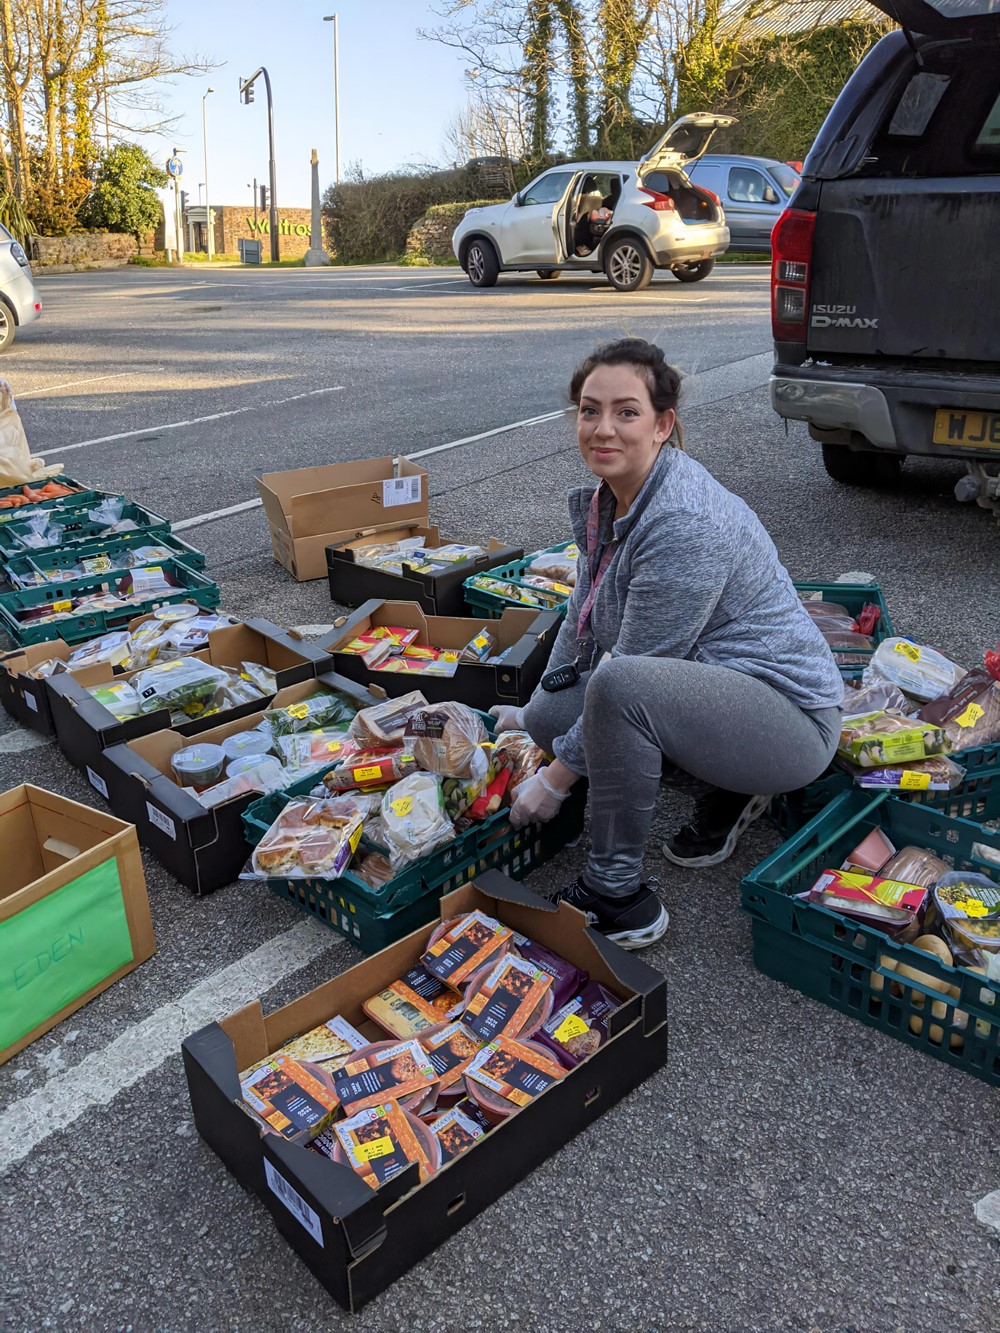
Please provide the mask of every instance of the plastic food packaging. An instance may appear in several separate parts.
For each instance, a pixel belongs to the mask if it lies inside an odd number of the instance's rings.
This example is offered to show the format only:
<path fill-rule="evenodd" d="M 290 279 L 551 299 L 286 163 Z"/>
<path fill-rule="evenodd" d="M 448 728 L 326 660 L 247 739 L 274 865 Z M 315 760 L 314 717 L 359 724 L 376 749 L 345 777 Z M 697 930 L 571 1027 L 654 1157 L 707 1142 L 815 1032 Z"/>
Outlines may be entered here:
<path fill-rule="evenodd" d="M 133 676 L 133 684 L 140 698 L 143 713 L 148 713 L 164 708 L 200 713 L 217 692 L 227 681 L 226 673 L 197 658 L 187 657 L 153 665 Z"/>
<path fill-rule="evenodd" d="M 490 759 L 484 747 L 489 743 L 489 736 L 481 717 L 465 704 L 445 702 L 416 711 L 405 724 L 404 745 L 422 770 L 442 776 L 482 781 L 489 771 Z"/>
<path fill-rule="evenodd" d="M 553 980 L 552 992 L 554 1009 L 559 1009 L 588 984 L 588 973 L 541 945 L 520 934 L 514 933 L 513 947 L 518 956 L 551 976 Z"/>
<path fill-rule="evenodd" d="M 608 1019 L 620 1006 L 621 1002 L 614 994 L 595 981 L 585 986 L 582 991 L 553 1013 L 536 1037 L 539 1044 L 553 1051 L 561 1062 L 569 1068 L 573 1068 L 598 1050 L 609 1037 Z"/>
<path fill-rule="evenodd" d="M 923 720 L 942 727 L 951 749 L 958 751 L 974 746 L 993 744 L 1000 740 L 1000 686 L 985 668 L 977 668 L 968 673 L 953 691 L 924 705 L 919 715 Z"/>
<path fill-rule="evenodd" d="M 363 1048 L 370 1043 L 344 1017 L 337 1015 L 315 1028 L 286 1042 L 273 1054 L 287 1056 L 301 1063 L 308 1069 L 331 1079 L 330 1087 L 332 1088 L 332 1074 L 344 1064 L 354 1052 Z M 258 1062 L 240 1074 L 241 1082 L 274 1058 L 270 1056 Z"/>
<path fill-rule="evenodd" d="M 866 874 L 880 874 L 888 861 L 895 855 L 896 849 L 886 834 L 879 828 L 874 828 L 866 836 L 849 854 L 841 865 L 841 869 Z M 896 878 L 905 878 L 905 876 L 896 876 Z"/>
<path fill-rule="evenodd" d="M 205 789 L 199 790 L 195 794 L 200 803 L 208 808 L 214 808 L 228 801 L 251 792 L 266 794 L 280 790 L 286 781 L 286 773 L 275 758 L 267 756 L 257 756 L 255 761 L 250 757 L 240 760 L 230 761 L 225 779 Z M 234 765 L 246 765 L 235 773 Z"/>
<path fill-rule="evenodd" d="M 498 921 L 476 910 L 465 915 L 442 922 L 430 935 L 427 950 L 420 960 L 426 971 L 457 992 L 463 990 L 476 972 L 487 964 L 495 962 L 512 947 L 515 933 Z"/>
<path fill-rule="evenodd" d="M 911 845 L 903 848 L 882 867 L 880 873 L 885 877 L 931 889 L 941 878 L 949 872 L 949 868 L 945 862 L 927 850 Z"/>
<path fill-rule="evenodd" d="M 879 678 L 893 682 L 906 694 L 922 702 L 928 702 L 952 691 L 967 673 L 965 669 L 932 647 L 914 644 L 905 639 L 894 637 L 885 640 L 877 646 L 863 678 L 865 683 Z"/>
<path fill-rule="evenodd" d="M 913 715 L 918 706 L 889 681 L 876 680 L 857 689 L 846 688 L 843 706 L 845 722 L 885 712 L 901 715 Z"/>
<path fill-rule="evenodd" d="M 517 956 L 511 954 L 484 968 L 472 979 L 466 992 L 466 1005 L 461 1021 L 482 1042 L 488 1042 L 503 1034 L 511 1038 L 529 1037 L 549 1019 L 553 1009 L 552 976 Z"/>
<path fill-rule="evenodd" d="M 171 758 L 171 766 L 176 779 L 181 785 L 202 788 L 214 785 L 222 778 L 227 756 L 220 746 L 209 743 L 196 743 L 177 750 Z"/>
<path fill-rule="evenodd" d="M 322 1079 L 308 1067 L 285 1055 L 275 1055 L 240 1082 L 244 1102 L 269 1129 L 291 1142 L 303 1142 L 315 1137 L 331 1122 L 338 1109 L 338 1099 Z"/>
<path fill-rule="evenodd" d="M 312 1147 L 351 1167 L 373 1190 L 377 1190 L 412 1163 L 418 1163 L 420 1181 L 428 1180 L 441 1166 L 441 1152 L 438 1140 L 418 1118 L 391 1101 L 359 1112 L 334 1126 L 329 1134 L 324 1134 Z"/>
<path fill-rule="evenodd" d="M 839 603 L 823 601 L 821 595 L 816 594 L 800 593 L 799 597 L 804 609 L 810 618 L 817 619 L 829 616 L 835 616 L 853 619 L 845 606 Z"/>
<path fill-rule="evenodd" d="M 131 648 L 130 635 L 126 630 L 107 634 L 82 645 L 71 653 L 67 661 L 68 669 L 73 671 L 100 663 L 106 663 L 114 668 L 123 666 L 129 658 Z"/>
<path fill-rule="evenodd" d="M 482 1048 L 485 1042 L 459 1020 L 453 1022 L 438 1030 L 426 1032 L 419 1039 L 439 1080 L 437 1099 L 439 1105 L 457 1100 L 466 1095 L 464 1075 L 469 1064 Z"/>
<path fill-rule="evenodd" d="M 357 787 L 363 789 L 395 783 L 413 773 L 416 766 L 413 758 L 400 749 L 389 750 L 355 751 L 348 756 L 334 769 L 323 776 L 323 783 L 330 791 L 342 791 Z"/>
<path fill-rule="evenodd" d="M 494 1122 L 487 1117 L 479 1106 L 467 1095 L 455 1104 L 453 1109 L 460 1111 L 467 1118 L 486 1132 L 493 1128 Z M 430 1123 L 433 1123 L 434 1116 L 432 1115 Z"/>
<path fill-rule="evenodd" d="M 493 761 L 496 768 L 506 767 L 512 771 L 509 789 L 512 799 L 519 785 L 549 762 L 549 757 L 536 745 L 526 731 L 509 731 L 503 733 L 498 737 L 493 750 Z"/>
<path fill-rule="evenodd" d="M 374 749 L 395 747 L 402 745 L 405 726 L 410 717 L 419 709 L 427 707 L 427 700 L 418 690 L 361 710 L 357 713 L 350 726 L 350 735 L 361 747 Z"/>
<path fill-rule="evenodd" d="M 135 689 L 126 681 L 114 681 L 87 688 L 88 692 L 119 721 L 123 721 L 140 716 L 142 711 L 140 698 Z"/>
<path fill-rule="evenodd" d="M 830 869 L 824 871 L 811 889 L 801 896 L 812 902 L 894 934 L 920 923 L 927 904 L 928 893 L 925 888 L 873 875 Z"/>
<path fill-rule="evenodd" d="M 375 852 L 367 852 L 351 866 L 352 873 L 372 888 L 379 889 L 393 878 L 393 872 L 390 863 L 382 854 Z"/>
<path fill-rule="evenodd" d="M 271 742 L 270 737 L 255 729 L 236 733 L 223 739 L 219 744 L 229 761 L 250 757 L 258 758 L 269 753 L 271 749 Z"/>
<path fill-rule="evenodd" d="M 441 1155 L 442 1164 L 446 1164 L 475 1145 L 478 1140 L 484 1136 L 486 1129 L 459 1107 L 455 1106 L 432 1120 L 428 1126 L 430 1132 L 438 1142 Z"/>
<path fill-rule="evenodd" d="M 289 770 L 305 772 L 329 766 L 347 758 L 355 752 L 355 744 L 349 739 L 347 730 L 334 728 L 330 730 L 319 729 L 276 738 L 274 747 Z"/>
<path fill-rule="evenodd" d="M 484 627 L 466 646 L 461 652 L 459 661 L 471 663 L 483 663 L 492 655 L 497 645 L 497 640 Z"/>
<path fill-rule="evenodd" d="M 821 628 L 821 632 L 832 651 L 850 651 L 869 650 L 873 648 L 874 644 L 871 637 L 850 630 Z"/>
<path fill-rule="evenodd" d="M 95 508 L 87 511 L 87 517 L 89 522 L 109 529 L 114 528 L 121 522 L 126 502 L 124 497 L 107 497 L 96 505 Z"/>
<path fill-rule="evenodd" d="M 498 812 L 506 797 L 511 779 L 511 770 L 504 768 L 495 773 L 491 767 L 488 784 L 481 789 L 467 808 L 467 812 L 469 820 L 482 820 Z M 447 812 L 452 819 L 462 814 L 466 798 L 474 790 L 474 786 L 462 785 L 459 793 L 453 793 L 454 811 L 449 803 L 448 782 L 461 782 L 457 779 L 446 779 L 444 785 Z"/>
<path fill-rule="evenodd" d="M 310 878 L 335 879 L 343 874 L 361 839 L 362 812 L 353 800 L 344 797 L 324 800 L 299 799 L 290 801 L 253 852 L 252 871 L 267 878 L 295 879 Z"/>
<path fill-rule="evenodd" d="M 949 872 L 942 876 L 934 890 L 934 902 L 943 921 L 946 936 L 961 950 L 980 950 L 990 953 L 1000 952 L 1000 887 L 984 875 L 968 872 Z"/>
<path fill-rule="evenodd" d="M 954 791 L 962 782 L 966 770 L 946 756 L 934 756 L 917 762 L 891 765 L 870 769 L 865 769 L 852 765 L 845 765 L 859 787 L 866 788 L 890 789 L 904 791 Z"/>
<path fill-rule="evenodd" d="M 571 543 L 561 551 L 542 552 L 533 556 L 528 567 L 532 575 L 544 577 L 572 587 L 576 586 L 576 567 L 579 551 L 576 543 Z"/>
<path fill-rule="evenodd" d="M 438 1089 L 438 1079 L 425 1051 L 418 1041 L 412 1039 L 404 1042 L 386 1041 L 374 1043 L 357 1052 L 334 1076 L 334 1088 L 347 1116 L 392 1100 L 416 1113 L 432 1104 Z"/>
<path fill-rule="evenodd" d="M 444 812 L 444 800 L 440 777 L 418 772 L 404 778 L 385 793 L 382 801 L 381 816 L 382 837 L 378 841 L 388 849 L 390 863 L 394 870 L 427 856 L 432 850 L 455 838 L 455 828 Z"/>
<path fill-rule="evenodd" d="M 342 724 L 346 726 L 354 717 L 356 709 L 345 697 L 330 691 L 321 691 L 297 703 L 278 708 L 269 709 L 264 713 L 261 726 L 267 728 L 275 739 L 300 732 L 329 728 Z"/>
<path fill-rule="evenodd" d="M 492 1123 L 499 1124 L 564 1077 L 566 1072 L 546 1048 L 530 1041 L 519 1042 L 501 1036 L 483 1048 L 467 1067 L 465 1078 L 469 1095 Z"/>
<path fill-rule="evenodd" d="M 940 727 L 884 713 L 865 718 L 856 718 L 842 727 L 837 753 L 861 767 L 870 768 L 918 760 L 944 752 L 950 748 Z"/>
<path fill-rule="evenodd" d="M 419 1037 L 429 1031 L 436 1030 L 456 1017 L 464 1006 L 464 1001 L 449 988 L 418 965 L 411 969 L 402 977 L 363 1003 L 362 1008 L 369 1017 L 393 1037 L 403 1040 Z"/>

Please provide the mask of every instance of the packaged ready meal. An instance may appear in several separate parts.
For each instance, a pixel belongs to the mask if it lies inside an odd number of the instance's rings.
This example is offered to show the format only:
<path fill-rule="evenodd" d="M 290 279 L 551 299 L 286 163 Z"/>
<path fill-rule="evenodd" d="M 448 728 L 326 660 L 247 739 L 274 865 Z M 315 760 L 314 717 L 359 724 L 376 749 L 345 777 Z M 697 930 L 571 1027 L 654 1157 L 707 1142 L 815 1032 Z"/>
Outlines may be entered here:
<path fill-rule="evenodd" d="M 486 1131 L 479 1123 L 456 1106 L 430 1122 L 428 1128 L 439 1144 L 442 1165 L 446 1164 L 472 1147 L 483 1137 Z"/>
<path fill-rule="evenodd" d="M 599 983 L 594 982 L 586 985 L 581 992 L 552 1014 L 536 1037 L 539 1044 L 554 1051 L 561 1063 L 571 1069 L 596 1052 L 609 1036 L 608 1019 L 621 1005 L 616 996 Z"/>
<path fill-rule="evenodd" d="M 488 1119 L 497 1124 L 528 1104 L 535 1098 L 564 1077 L 566 1072 L 545 1048 L 528 1041 L 519 1042 L 502 1036 L 485 1046 L 466 1068 L 466 1083 L 471 1099 L 478 1104 Z"/>
<path fill-rule="evenodd" d="M 420 1120 L 392 1101 L 362 1110 L 339 1123 L 312 1146 L 335 1160 L 346 1163 L 375 1191 L 414 1162 L 418 1164 L 420 1181 L 426 1181 L 440 1168 L 441 1158 L 438 1141 Z"/>
<path fill-rule="evenodd" d="M 419 1039 L 439 1080 L 437 1099 L 438 1105 L 465 1096 L 464 1074 L 469 1064 L 482 1048 L 484 1042 L 466 1027 L 462 1021 L 456 1021 L 436 1031 L 424 1033 Z"/>
<path fill-rule="evenodd" d="M 339 1105 L 337 1097 L 318 1075 L 289 1056 L 276 1055 L 267 1060 L 241 1081 L 242 1096 L 245 1103 L 267 1127 L 290 1141 L 299 1142 L 314 1138 L 332 1121 Z"/>
<path fill-rule="evenodd" d="M 433 1102 L 438 1089 L 438 1079 L 426 1053 L 417 1040 L 399 1042 L 387 1041 L 372 1044 L 357 1052 L 334 1076 L 334 1089 L 347 1114 L 352 1115 L 361 1110 L 392 1100 L 416 1113 Z"/>
<path fill-rule="evenodd" d="M 364 1012 L 390 1035 L 402 1040 L 423 1036 L 425 1032 L 438 1029 L 461 1011 L 465 1002 L 440 980 L 432 976 L 422 967 L 417 965 L 400 978 L 362 1004 Z"/>
<path fill-rule="evenodd" d="M 514 936 L 514 950 L 518 956 L 552 977 L 553 982 L 552 991 L 554 1008 L 558 1009 L 585 987 L 589 979 L 586 972 L 543 946 L 516 932 Z"/>
<path fill-rule="evenodd" d="M 824 871 L 805 896 L 812 902 L 895 934 L 921 921 L 927 903 L 928 891 L 918 886 L 875 876 L 834 869 Z"/>
<path fill-rule="evenodd" d="M 531 1036 L 548 1018 L 552 1011 L 552 976 L 518 957 L 511 954 L 486 967 L 471 981 L 466 994 L 466 1005 L 461 1021 L 484 1043 L 502 1035 L 514 1038 Z"/>
<path fill-rule="evenodd" d="M 934 901 L 942 919 L 947 937 L 955 943 L 960 951 L 1000 952 L 1000 886 L 984 875 L 968 872 L 952 872 L 943 875 L 934 889 Z"/>
<path fill-rule="evenodd" d="M 352 1054 L 368 1045 L 368 1039 L 364 1037 L 342 1016 L 338 1015 L 315 1028 L 290 1040 L 272 1055 L 250 1067 L 240 1075 L 241 1081 L 247 1079 L 254 1073 L 266 1065 L 278 1055 L 286 1056 L 304 1065 L 310 1072 L 322 1074 L 328 1078 L 348 1060 Z"/>
<path fill-rule="evenodd" d="M 457 992 L 463 990 L 476 972 L 488 963 L 492 963 L 509 950 L 513 942 L 513 932 L 498 921 L 476 910 L 461 917 L 451 919 L 436 927 L 429 940 L 427 950 L 420 960 L 426 971 Z"/>

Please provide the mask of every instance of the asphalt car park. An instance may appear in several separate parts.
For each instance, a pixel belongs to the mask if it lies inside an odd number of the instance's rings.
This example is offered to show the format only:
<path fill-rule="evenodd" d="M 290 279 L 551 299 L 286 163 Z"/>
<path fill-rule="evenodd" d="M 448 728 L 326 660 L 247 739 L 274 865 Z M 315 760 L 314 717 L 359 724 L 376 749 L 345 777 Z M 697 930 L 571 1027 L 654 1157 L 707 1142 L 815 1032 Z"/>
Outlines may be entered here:
<path fill-rule="evenodd" d="M 995 1091 L 786 988 L 755 971 L 738 881 L 779 839 L 763 820 L 752 828 L 729 863 L 710 871 L 679 871 L 658 857 L 657 844 L 687 813 L 681 795 L 662 801 L 646 867 L 661 880 L 672 928 L 648 959 L 668 974 L 672 1053 L 667 1067 L 356 1317 L 342 1315 L 192 1128 L 178 1046 L 184 1034 L 260 995 L 272 1009 L 358 961 L 349 945 L 256 886 L 238 883 L 196 900 L 144 854 L 159 950 L 155 957 L 0 1069 L 0 1326 L 6 1329 L 463 1329 L 650 1330 L 983 1333 L 996 1325 L 997 1240 L 973 1218 L 974 1203 L 1000 1184 Z M 45 313 L 3 357 L 33 451 L 99 487 L 124 493 L 169 516 L 206 555 L 228 611 L 309 629 L 337 615 L 324 582 L 297 584 L 274 562 L 253 473 L 393 453 L 418 454 L 430 472 L 432 519 L 456 541 L 489 534 L 536 549 L 566 536 L 565 489 L 584 480 L 564 391 L 574 364 L 598 342 L 632 333 L 655 339 L 688 375 L 681 404 L 688 450 L 759 513 L 794 578 L 824 580 L 861 570 L 880 580 L 897 626 L 972 663 L 995 639 L 997 528 L 987 513 L 954 501 L 960 465 L 912 459 L 891 493 L 850 489 L 830 480 L 803 428 L 774 417 L 765 387 L 772 362 L 766 267 L 724 264 L 693 289 L 660 275 L 642 294 L 618 295 L 601 278 L 504 275 L 493 290 L 477 291 L 457 269 L 361 268 L 331 271 L 143 270 L 40 278 Z M 100 799 L 53 747 L 0 716 L 0 790 L 27 781 L 94 804 Z M 574 848 L 528 880 L 546 894 L 575 877 L 583 854 Z"/>

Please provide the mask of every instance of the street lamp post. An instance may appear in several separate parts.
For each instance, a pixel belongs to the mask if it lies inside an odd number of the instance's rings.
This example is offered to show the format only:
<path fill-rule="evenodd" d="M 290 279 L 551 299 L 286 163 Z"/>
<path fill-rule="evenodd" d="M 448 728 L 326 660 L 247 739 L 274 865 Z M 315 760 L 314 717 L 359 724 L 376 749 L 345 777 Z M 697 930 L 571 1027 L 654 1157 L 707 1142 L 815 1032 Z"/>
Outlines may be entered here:
<path fill-rule="evenodd" d="M 207 251 L 208 262 L 213 260 L 213 229 L 211 215 L 208 164 L 207 128 L 206 100 L 208 95 L 214 92 L 213 88 L 209 87 L 203 97 L 203 136 L 204 158 Z"/>
<path fill-rule="evenodd" d="M 268 72 L 265 67 L 260 67 L 248 80 L 240 81 L 239 92 L 244 104 L 250 105 L 253 100 L 253 85 L 258 77 L 263 76 L 265 84 L 268 108 L 269 170 L 269 213 L 270 255 L 272 263 L 279 263 L 279 241 L 276 190 L 276 174 L 274 148 L 274 128 L 272 91 Z"/>
<path fill-rule="evenodd" d="M 335 115 L 335 182 L 339 184 L 340 178 L 340 142 L 339 125 L 340 115 L 339 92 L 339 44 L 338 15 L 335 13 L 329 16 L 324 16 L 324 21 L 329 21 L 333 23 L 333 71 Z"/>

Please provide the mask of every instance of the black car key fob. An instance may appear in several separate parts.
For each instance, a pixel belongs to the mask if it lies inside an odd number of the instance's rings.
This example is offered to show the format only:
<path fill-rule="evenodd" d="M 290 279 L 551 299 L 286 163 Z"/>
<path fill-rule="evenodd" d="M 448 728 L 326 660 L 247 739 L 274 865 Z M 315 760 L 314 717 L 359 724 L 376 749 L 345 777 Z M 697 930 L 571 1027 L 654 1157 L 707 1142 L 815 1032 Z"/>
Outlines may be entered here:
<path fill-rule="evenodd" d="M 541 680 L 541 687 L 548 692 L 557 692 L 574 685 L 580 680 L 581 674 L 576 662 L 555 669 L 545 674 Z"/>

